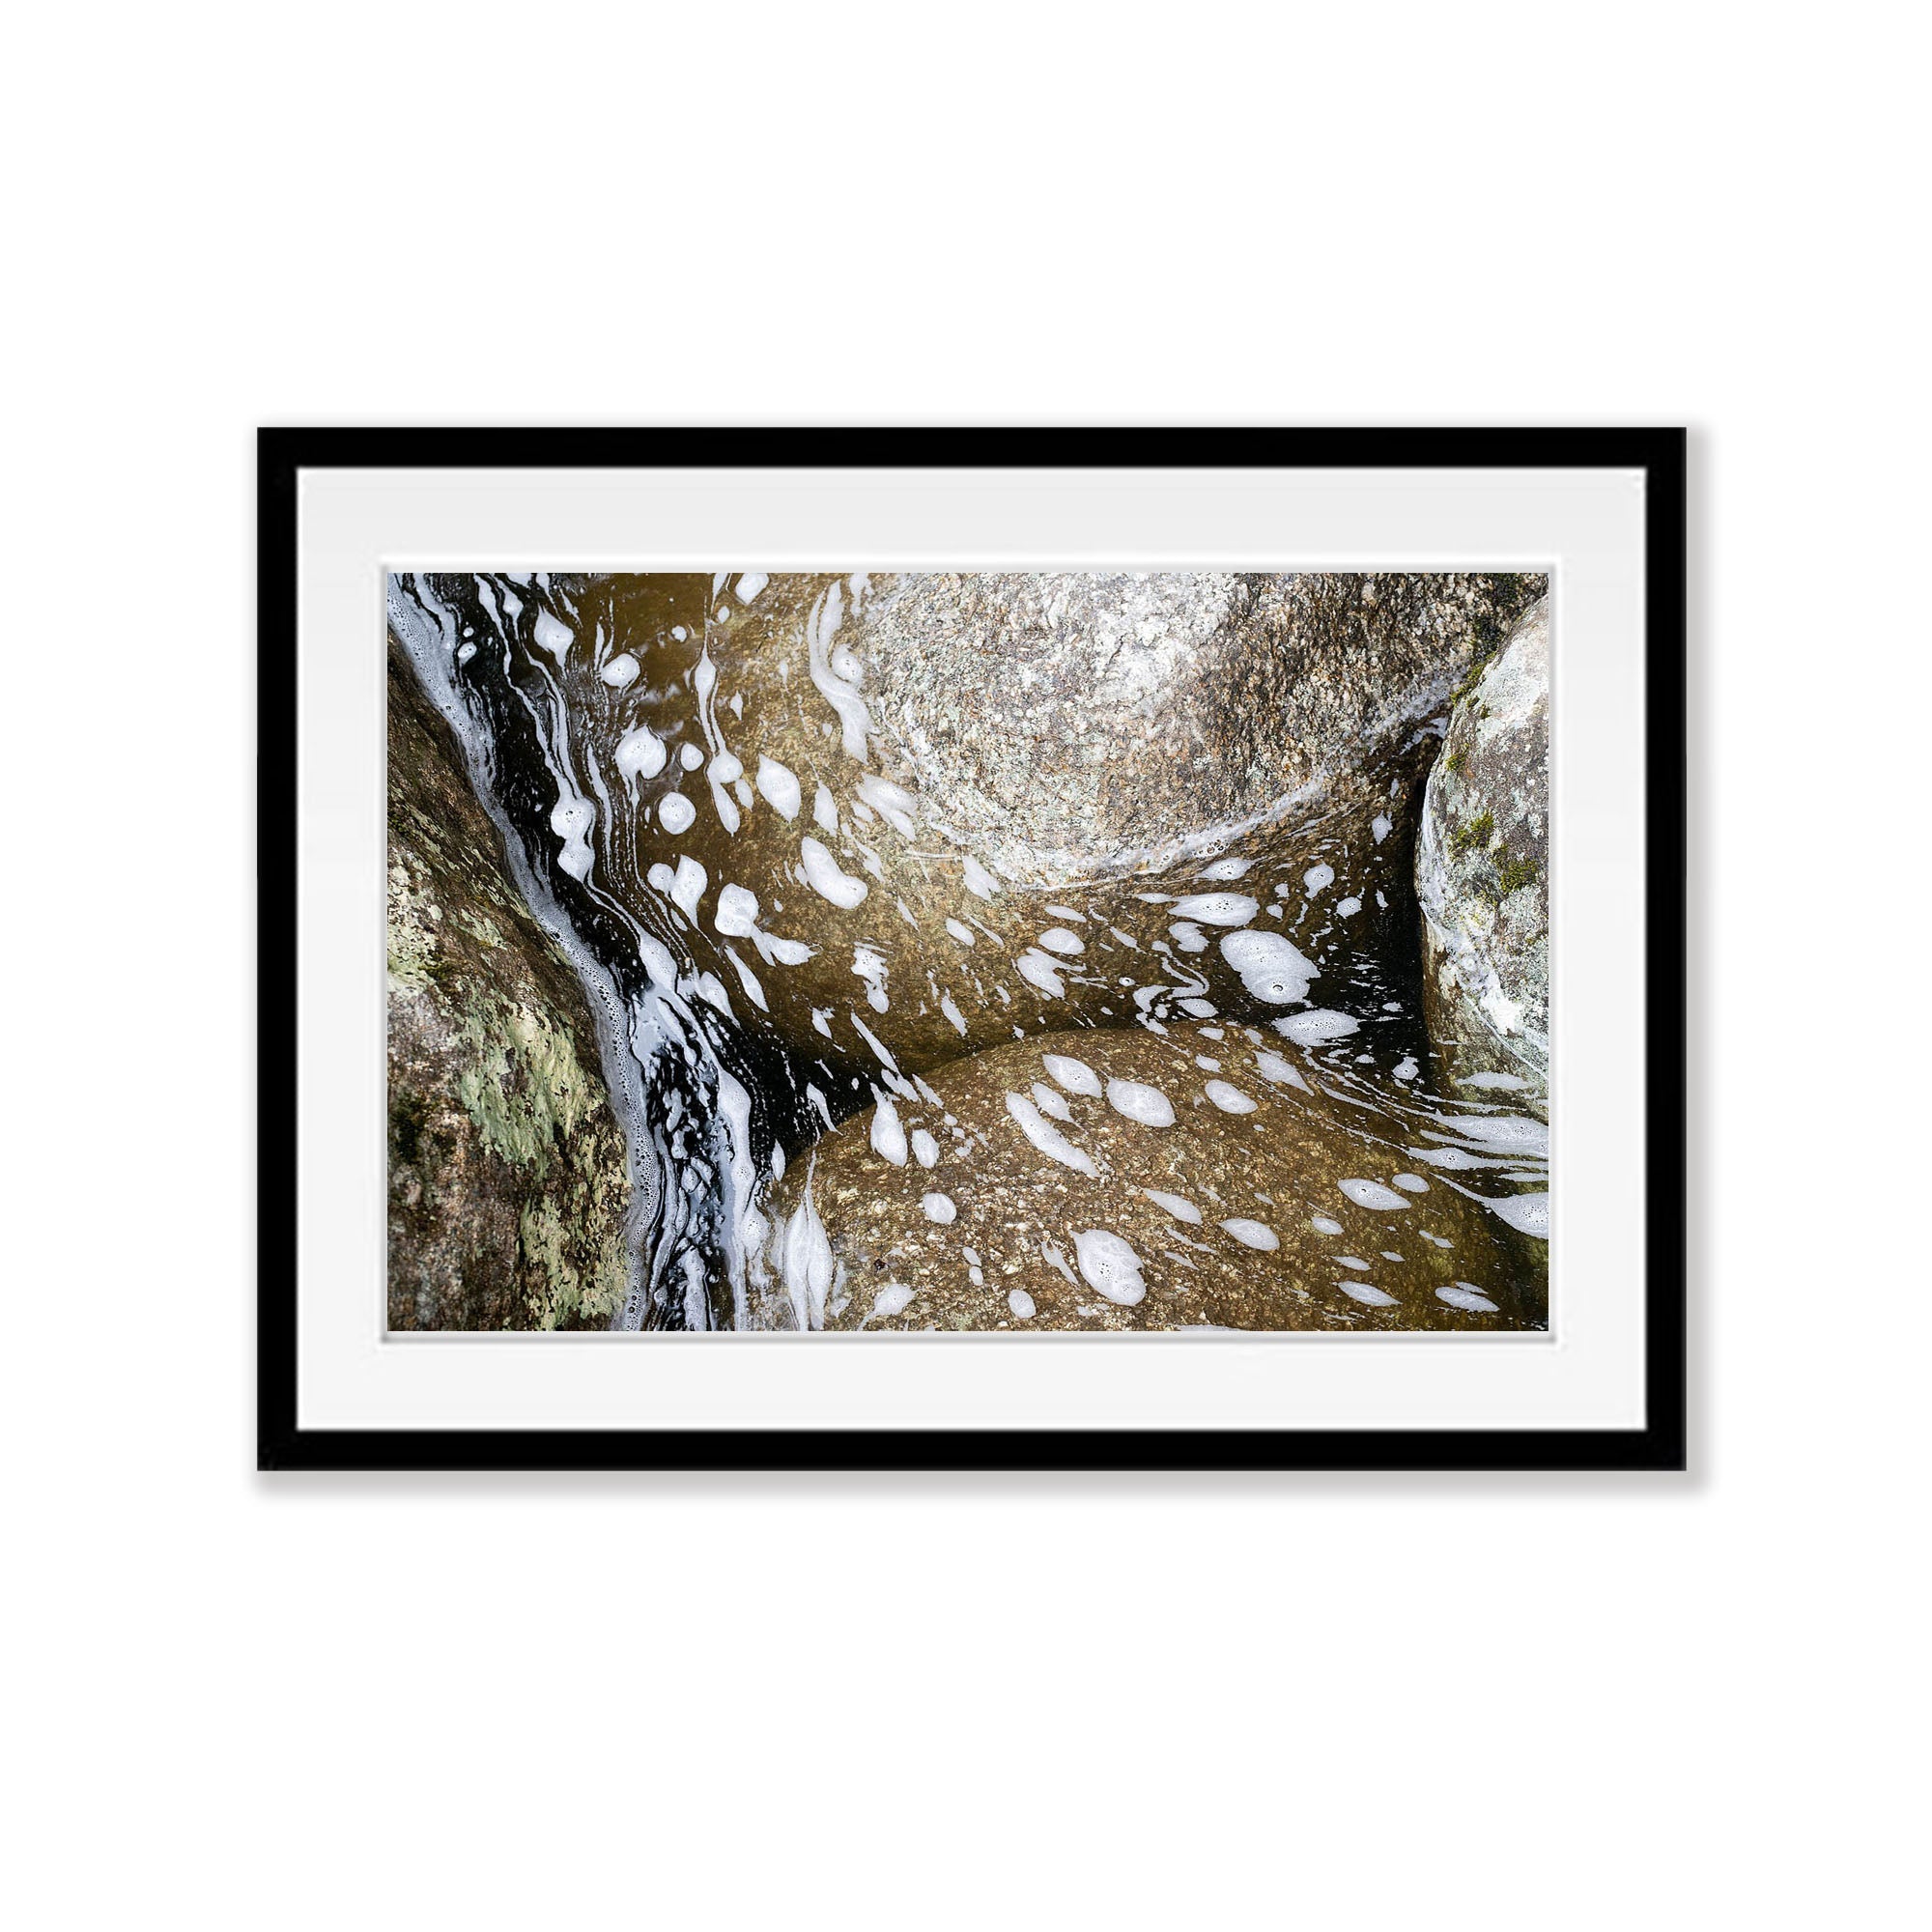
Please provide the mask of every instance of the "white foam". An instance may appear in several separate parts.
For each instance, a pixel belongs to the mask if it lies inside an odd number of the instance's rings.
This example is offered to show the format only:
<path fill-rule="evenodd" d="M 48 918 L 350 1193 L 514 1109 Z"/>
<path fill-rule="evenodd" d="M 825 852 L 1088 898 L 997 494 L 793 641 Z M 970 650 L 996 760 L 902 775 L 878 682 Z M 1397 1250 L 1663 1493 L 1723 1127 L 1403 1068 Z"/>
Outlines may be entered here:
<path fill-rule="evenodd" d="M 1548 1155 L 1548 1130 L 1546 1123 L 1526 1116 L 1435 1116 L 1442 1125 L 1484 1147 L 1516 1154 Z"/>
<path fill-rule="evenodd" d="M 1009 1113 L 1034 1147 L 1043 1154 L 1076 1172 L 1097 1179 L 1099 1171 L 1092 1156 L 1068 1141 L 1045 1120 L 1030 1099 L 1009 1091 L 1006 1096 Z"/>
<path fill-rule="evenodd" d="M 795 819 L 802 807 L 802 786 L 796 775 L 786 766 L 761 753 L 755 782 L 756 791 L 789 822 Z"/>
<path fill-rule="evenodd" d="M 1378 813 L 1372 821 L 1371 828 L 1375 842 L 1378 844 L 1384 840 L 1392 829 L 1392 822 L 1386 815 Z"/>
<path fill-rule="evenodd" d="M 896 1283 L 888 1283 L 875 1297 L 869 1318 L 892 1317 L 902 1313 L 914 1297 L 916 1291 L 912 1287 Z"/>
<path fill-rule="evenodd" d="M 679 748 L 679 760 L 683 769 L 688 772 L 696 772 L 704 761 L 704 755 L 701 750 L 695 744 L 687 742 Z"/>
<path fill-rule="evenodd" d="M 1121 1306 L 1137 1305 L 1145 1296 L 1146 1285 L 1141 1272 L 1142 1263 L 1132 1247 L 1121 1236 L 1106 1230 L 1086 1230 L 1073 1234 L 1078 1269 L 1087 1283 L 1106 1299 Z"/>
<path fill-rule="evenodd" d="M 613 689 L 624 689 L 635 681 L 639 674 L 640 667 L 637 658 L 629 653 L 619 653 L 609 660 L 598 674 L 605 684 Z"/>
<path fill-rule="evenodd" d="M 939 1225 L 951 1225 L 956 1218 L 956 1207 L 951 1198 L 940 1192 L 928 1192 L 922 1197 L 922 1208 L 928 1220 Z"/>
<path fill-rule="evenodd" d="M 1205 1090 L 1208 1097 L 1218 1110 L 1231 1115 L 1244 1115 L 1257 1111 L 1258 1102 L 1230 1083 L 1217 1079 L 1207 1082 Z"/>
<path fill-rule="evenodd" d="M 1183 952 L 1196 953 L 1206 951 L 1208 943 L 1199 925 L 1187 921 L 1181 921 L 1169 925 L 1169 932 Z"/>
<path fill-rule="evenodd" d="M 998 883 L 991 873 L 971 855 L 966 855 L 963 866 L 964 881 L 968 889 L 980 897 L 990 900 L 999 891 Z"/>
<path fill-rule="evenodd" d="M 829 787 L 821 781 L 816 788 L 813 810 L 814 822 L 829 836 L 838 836 L 838 817 L 836 801 Z"/>
<path fill-rule="evenodd" d="M 1272 932 L 1244 930 L 1229 933 L 1220 940 L 1220 951 L 1226 962 L 1239 975 L 1248 993 L 1267 1003 L 1285 1005 L 1308 998 L 1309 983 L 1320 972 L 1285 936 Z"/>
<path fill-rule="evenodd" d="M 1393 1077 L 1399 1081 L 1408 1081 L 1416 1078 L 1420 1067 L 1413 1057 L 1405 1057 L 1393 1070 Z"/>
<path fill-rule="evenodd" d="M 874 1151 L 894 1166 L 904 1167 L 907 1157 L 907 1139 L 903 1125 L 891 1094 L 880 1094 L 874 1088 L 875 1107 L 869 1128 L 869 1143 Z"/>
<path fill-rule="evenodd" d="M 1410 1204 L 1400 1194 L 1378 1182 L 1363 1179 L 1342 1179 L 1337 1184 L 1346 1197 L 1359 1207 L 1383 1211 L 1406 1209 Z"/>
<path fill-rule="evenodd" d="M 559 664 L 563 662 L 574 639 L 574 634 L 562 623 L 548 612 L 540 611 L 534 620 L 532 630 L 533 639 L 539 647 L 554 656 Z"/>
<path fill-rule="evenodd" d="M 1070 1093 L 1089 1097 L 1098 1097 L 1103 1090 L 1099 1077 L 1087 1064 L 1067 1056 L 1049 1053 L 1043 1056 L 1043 1064 L 1048 1074 L 1059 1086 Z"/>
<path fill-rule="evenodd" d="M 1025 1321 L 1034 1318 L 1036 1311 L 1036 1305 L 1032 1296 L 1022 1289 L 1015 1288 L 1009 1291 L 1008 1296 L 1009 1307 L 1014 1318 Z"/>
<path fill-rule="evenodd" d="M 760 572 L 747 572 L 740 575 L 735 587 L 735 594 L 743 604 L 750 605 L 767 585 L 769 580 L 767 574 Z"/>
<path fill-rule="evenodd" d="M 1208 1019 L 1215 1017 L 1217 1010 L 1210 1001 L 1194 997 L 1186 997 L 1178 1001 L 1179 1007 L 1185 1012 L 1198 1019 Z"/>
<path fill-rule="evenodd" d="M 1430 1191 L 1430 1183 L 1423 1178 L 1413 1174 L 1404 1173 L 1391 1177 L 1395 1186 L 1410 1193 L 1425 1193 Z"/>
<path fill-rule="evenodd" d="M 1525 1090 L 1529 1083 L 1521 1078 L 1507 1073 L 1491 1071 L 1480 1071 L 1475 1073 L 1459 1077 L 1458 1084 L 1479 1089 L 1512 1091 Z"/>
<path fill-rule="evenodd" d="M 1202 1211 L 1184 1197 L 1173 1193 L 1145 1188 L 1147 1196 L 1170 1215 L 1184 1223 L 1197 1226 L 1203 1223 Z"/>
<path fill-rule="evenodd" d="M 1175 903 L 1173 915 L 1177 919 L 1202 922 L 1208 924 L 1229 927 L 1244 925 L 1256 916 L 1259 910 L 1258 900 L 1244 895 L 1229 893 L 1187 895 Z"/>
<path fill-rule="evenodd" d="M 1306 870 L 1303 875 L 1304 893 L 1311 897 L 1327 888 L 1335 878 L 1334 868 L 1325 864 L 1318 864 Z"/>
<path fill-rule="evenodd" d="M 1485 1205 L 1508 1225 L 1528 1236 L 1545 1239 L 1548 1238 L 1548 1195 L 1545 1193 L 1532 1193 L 1487 1200 Z"/>
<path fill-rule="evenodd" d="M 808 884 L 822 897 L 840 909 L 852 910 L 867 897 L 868 889 L 864 881 L 844 873 L 829 850 L 817 839 L 808 837 L 801 841 L 801 855 Z"/>
<path fill-rule="evenodd" d="M 1020 976 L 1041 992 L 1052 998 L 1064 998 L 1065 987 L 1056 961 L 1049 955 L 1032 948 L 1015 958 L 1014 965 Z"/>
<path fill-rule="evenodd" d="M 923 1128 L 915 1129 L 910 1138 L 912 1154 L 922 1169 L 930 1170 L 936 1165 L 939 1154 L 938 1146 L 933 1136 Z"/>
<path fill-rule="evenodd" d="M 1060 1122 L 1070 1122 L 1072 1119 L 1071 1109 L 1058 1092 L 1043 1082 L 1035 1082 L 1031 1089 L 1032 1097 L 1043 1113 Z"/>
<path fill-rule="evenodd" d="M 1272 1083 L 1291 1086 L 1304 1092 L 1311 1091 L 1302 1076 L 1293 1065 L 1271 1051 L 1264 1051 L 1256 1055 L 1256 1069 L 1263 1077 Z"/>
<path fill-rule="evenodd" d="M 886 990 L 887 965 L 884 955 L 870 946 L 855 946 L 851 972 L 867 983 L 867 1002 L 876 1012 L 887 1012 L 890 1003 Z"/>
<path fill-rule="evenodd" d="M 665 795 L 658 803 L 657 811 L 659 822 L 668 833 L 677 836 L 689 830 L 696 820 L 696 810 L 691 801 L 681 793 L 673 791 Z"/>
<path fill-rule="evenodd" d="M 1344 1231 L 1342 1224 L 1329 1217 L 1321 1215 L 1316 1215 L 1311 1218 L 1311 1225 L 1317 1232 L 1330 1236 L 1340 1236 Z"/>
<path fill-rule="evenodd" d="M 1306 1045 L 1349 1036 L 1359 1030 L 1359 1022 L 1348 1015 L 1328 1009 L 1314 1009 L 1309 1011 L 1286 1016 L 1271 1022 L 1275 1029 L 1296 1044 Z"/>
<path fill-rule="evenodd" d="M 962 922 L 954 918 L 950 917 L 945 920 L 945 928 L 952 937 L 961 944 L 970 947 L 975 944 L 975 936 L 971 928 Z"/>
<path fill-rule="evenodd" d="M 723 936 L 741 937 L 750 935 L 755 927 L 759 908 L 756 896 L 747 889 L 735 884 L 726 884 L 721 889 L 714 923 L 717 931 Z"/>
<path fill-rule="evenodd" d="M 615 749 L 614 757 L 619 772 L 628 781 L 655 776 L 666 765 L 667 753 L 664 742 L 645 726 L 639 726 L 622 738 Z"/>
<path fill-rule="evenodd" d="M 1145 1083 L 1117 1078 L 1108 1080 L 1105 1092 L 1108 1101 L 1119 1114 L 1149 1127 L 1163 1128 L 1173 1124 L 1176 1117 L 1172 1102 L 1158 1088 Z"/>
<path fill-rule="evenodd" d="M 1254 865 L 1254 860 L 1231 857 L 1217 861 L 1206 867 L 1200 875 L 1204 881 L 1216 882 L 1230 882 L 1240 879 Z"/>
<path fill-rule="evenodd" d="M 962 1037 L 966 1036 L 968 1029 L 966 1020 L 956 1003 L 949 992 L 940 999 L 940 1011 Z"/>
<path fill-rule="evenodd" d="M 1265 1224 L 1249 1218 L 1236 1217 L 1221 1221 L 1219 1225 L 1223 1231 L 1244 1246 L 1263 1252 L 1272 1252 L 1279 1248 L 1279 1238 L 1273 1230 Z"/>
<path fill-rule="evenodd" d="M 1366 1260 L 1350 1255 L 1342 1255 L 1335 1257 L 1337 1264 L 1366 1272 L 1370 1270 L 1370 1264 Z"/>
<path fill-rule="evenodd" d="M 1359 897 L 1350 896 L 1339 901 L 1334 910 L 1337 917 L 1345 919 L 1352 917 L 1361 910 L 1362 902 Z"/>
<path fill-rule="evenodd" d="M 1039 934 L 1038 944 L 1051 952 L 1067 956 L 1081 954 L 1085 950 L 1085 944 L 1077 935 L 1063 927 L 1053 927 Z"/>
<path fill-rule="evenodd" d="M 1471 1284 L 1458 1282 L 1449 1286 L 1438 1287 L 1435 1291 L 1436 1297 L 1449 1305 L 1467 1312 L 1478 1313 L 1498 1312 L 1498 1305 Z"/>
<path fill-rule="evenodd" d="M 1371 1306 L 1389 1306 L 1396 1302 L 1395 1296 L 1368 1283 L 1346 1280 L 1341 1280 L 1334 1285 L 1356 1302 Z"/>

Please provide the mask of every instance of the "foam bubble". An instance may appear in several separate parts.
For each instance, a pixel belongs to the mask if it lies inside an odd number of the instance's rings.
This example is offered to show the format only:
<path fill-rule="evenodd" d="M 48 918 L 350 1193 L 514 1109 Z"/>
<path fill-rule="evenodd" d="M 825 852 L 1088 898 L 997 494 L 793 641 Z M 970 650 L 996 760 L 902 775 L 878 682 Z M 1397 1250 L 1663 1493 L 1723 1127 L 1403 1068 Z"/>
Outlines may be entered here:
<path fill-rule="evenodd" d="M 1076 1172 L 1097 1179 L 1098 1169 L 1091 1155 L 1068 1141 L 1045 1120 L 1030 1099 L 1009 1091 L 1006 1096 L 1009 1113 L 1033 1146 L 1043 1154 Z"/>
<path fill-rule="evenodd" d="M 1043 1055 L 1043 1064 L 1049 1076 L 1067 1092 L 1089 1097 L 1098 1097 L 1103 1090 L 1099 1077 L 1087 1064 L 1067 1056 L 1050 1053 Z"/>
<path fill-rule="evenodd" d="M 648 727 L 639 726 L 623 737 L 615 748 L 614 758 L 620 774 L 629 780 L 655 777 L 667 761 L 666 746 Z"/>
<path fill-rule="evenodd" d="M 1303 884 L 1306 895 L 1311 897 L 1324 890 L 1332 883 L 1335 877 L 1334 869 L 1326 864 L 1317 864 L 1306 870 L 1303 875 Z"/>
<path fill-rule="evenodd" d="M 822 897 L 842 910 L 852 910 L 867 895 L 868 888 L 862 880 L 844 873 L 829 850 L 817 839 L 808 837 L 801 841 L 801 855 L 808 884 Z"/>
<path fill-rule="evenodd" d="M 869 1141 L 873 1151 L 892 1165 L 901 1168 L 905 1165 L 908 1153 L 906 1133 L 893 1099 L 889 1094 L 879 1095 L 875 1088 L 876 1103 L 869 1130 Z"/>
<path fill-rule="evenodd" d="M 922 1197 L 922 1208 L 928 1220 L 939 1225 L 951 1225 L 956 1218 L 956 1207 L 950 1197 L 940 1192 L 928 1192 Z"/>
<path fill-rule="evenodd" d="M 1278 1055 L 1269 1050 L 1256 1054 L 1256 1066 L 1259 1073 L 1271 1083 L 1291 1086 L 1304 1092 L 1311 1091 L 1298 1071 Z"/>
<path fill-rule="evenodd" d="M 1402 1173 L 1391 1177 L 1395 1186 L 1410 1193 L 1427 1193 L 1431 1184 L 1422 1177 L 1409 1173 Z"/>
<path fill-rule="evenodd" d="M 1543 1239 L 1548 1239 L 1548 1195 L 1545 1193 L 1527 1193 L 1497 1199 L 1487 1200 L 1485 1205 L 1508 1225 L 1526 1235 Z"/>
<path fill-rule="evenodd" d="M 750 936 L 755 926 L 759 908 L 757 897 L 747 889 L 735 884 L 727 884 L 721 889 L 714 922 L 717 931 L 723 935 L 734 937 Z"/>
<path fill-rule="evenodd" d="M 1231 927 L 1244 925 L 1256 916 L 1259 910 L 1259 902 L 1248 895 L 1231 893 L 1187 895 L 1175 903 L 1173 916 L 1179 920 L 1203 922 L 1208 924 Z"/>
<path fill-rule="evenodd" d="M 1016 1320 L 1029 1321 L 1036 1315 L 1036 1305 L 1032 1296 L 1022 1289 L 1015 1288 L 1009 1292 L 1008 1301 L 1010 1312 Z"/>
<path fill-rule="evenodd" d="M 562 623 L 547 611 L 539 611 L 533 622 L 532 635 L 538 646 L 555 657 L 559 664 L 563 662 L 574 639 L 574 634 Z"/>
<path fill-rule="evenodd" d="M 1065 987 L 1056 961 L 1049 955 L 1035 949 L 1030 949 L 1015 959 L 1015 970 L 1031 984 L 1050 998 L 1064 998 Z"/>
<path fill-rule="evenodd" d="M 1159 1089 L 1149 1084 L 1117 1078 L 1107 1081 L 1106 1097 L 1117 1112 L 1149 1127 L 1160 1128 L 1172 1125 L 1175 1120 L 1173 1104 Z"/>
<path fill-rule="evenodd" d="M 696 810 L 691 801 L 681 793 L 672 790 L 658 802 L 657 810 L 659 822 L 668 833 L 676 836 L 688 831 L 695 822 Z"/>
<path fill-rule="evenodd" d="M 916 1292 L 913 1287 L 896 1283 L 889 1283 L 880 1290 L 873 1302 L 870 1318 L 889 1318 L 902 1313 L 914 1297 Z"/>
<path fill-rule="evenodd" d="M 1228 1082 L 1216 1079 L 1207 1082 L 1205 1090 L 1208 1097 L 1218 1110 L 1231 1115 L 1244 1115 L 1257 1111 L 1258 1104 L 1254 1099 Z"/>
<path fill-rule="evenodd" d="M 1308 998 L 1309 981 L 1320 975 L 1317 968 L 1286 937 L 1272 932 L 1244 930 L 1227 934 L 1220 940 L 1220 952 L 1253 996 L 1272 1004 L 1285 1005 Z"/>
<path fill-rule="evenodd" d="M 1498 1305 L 1473 1285 L 1460 1281 L 1452 1285 L 1438 1287 L 1435 1291 L 1436 1298 L 1452 1306 L 1470 1313 L 1498 1313 Z"/>
<path fill-rule="evenodd" d="M 802 786 L 796 775 L 784 765 L 761 753 L 755 782 L 756 791 L 789 822 L 796 818 L 802 807 Z"/>
<path fill-rule="evenodd" d="M 1041 933 L 1038 941 L 1039 945 L 1056 953 L 1069 956 L 1084 953 L 1085 944 L 1077 935 L 1064 927 L 1053 927 Z"/>
<path fill-rule="evenodd" d="M 1329 1236 L 1340 1236 L 1344 1231 L 1342 1224 L 1329 1217 L 1319 1214 L 1311 1217 L 1311 1225 L 1317 1232 Z"/>
<path fill-rule="evenodd" d="M 1201 1210 L 1185 1198 L 1177 1194 L 1145 1188 L 1146 1195 L 1170 1215 L 1189 1225 L 1201 1225 L 1203 1218 Z"/>
<path fill-rule="evenodd" d="M 619 653 L 608 661 L 599 673 L 603 683 L 613 689 L 624 689 L 635 681 L 639 674 L 640 667 L 637 658 L 629 653 Z"/>
<path fill-rule="evenodd" d="M 1271 1022 L 1276 1030 L 1296 1044 L 1307 1045 L 1349 1036 L 1358 1031 L 1360 1023 L 1349 1015 L 1328 1009 L 1314 1009 L 1309 1011 L 1286 1016 Z"/>
<path fill-rule="evenodd" d="M 924 1128 L 915 1129 L 911 1136 L 911 1151 L 922 1169 L 930 1170 L 936 1165 L 939 1154 L 938 1146 L 933 1136 Z"/>
<path fill-rule="evenodd" d="M 1400 1194 L 1378 1182 L 1363 1179 L 1342 1179 L 1337 1184 L 1346 1197 L 1359 1207 L 1384 1211 L 1407 1208 L 1409 1203 Z"/>
<path fill-rule="evenodd" d="M 1084 1280 L 1106 1299 L 1122 1306 L 1138 1305 L 1147 1292 L 1140 1258 L 1122 1237 L 1106 1230 L 1086 1230 L 1073 1234 L 1077 1265 Z"/>
<path fill-rule="evenodd" d="M 1200 875 L 1205 882 L 1230 882 L 1240 879 L 1255 865 L 1253 860 L 1235 857 L 1230 857 L 1218 861 L 1206 867 Z"/>
<path fill-rule="evenodd" d="M 1058 1121 L 1070 1122 L 1072 1119 L 1071 1109 L 1058 1092 L 1043 1082 L 1035 1082 L 1031 1089 L 1032 1097 L 1042 1113 Z"/>
<path fill-rule="evenodd" d="M 1335 1286 L 1355 1301 L 1370 1306 L 1393 1306 L 1397 1297 L 1368 1283 L 1346 1280 L 1336 1282 Z"/>
<path fill-rule="evenodd" d="M 1279 1248 L 1279 1238 L 1273 1230 L 1265 1224 L 1249 1218 L 1236 1217 L 1221 1221 L 1219 1225 L 1223 1231 L 1244 1246 L 1263 1252 L 1272 1252 Z"/>

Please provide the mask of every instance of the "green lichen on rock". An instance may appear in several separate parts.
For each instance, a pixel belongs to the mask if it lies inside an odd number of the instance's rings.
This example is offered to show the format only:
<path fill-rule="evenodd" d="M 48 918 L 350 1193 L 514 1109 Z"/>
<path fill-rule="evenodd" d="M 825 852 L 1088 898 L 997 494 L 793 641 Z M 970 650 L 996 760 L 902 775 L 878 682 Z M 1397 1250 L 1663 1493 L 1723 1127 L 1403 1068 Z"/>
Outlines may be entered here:
<path fill-rule="evenodd" d="M 389 666 L 389 850 L 387 909 L 389 1238 L 389 1328 L 604 1328 L 623 1301 L 628 1282 L 626 1147 L 597 1065 L 594 1029 L 574 971 L 523 903 L 506 872 L 499 838 L 471 793 L 454 740 L 392 645 Z"/>
<path fill-rule="evenodd" d="M 1548 1017 L 1548 611 L 1547 599 L 1538 599 L 1463 691 L 1449 717 L 1443 752 L 1428 781 L 1416 851 L 1416 890 L 1424 920 L 1425 1002 L 1434 1042 L 1457 1077 L 1503 1075 L 1523 1084 L 1539 1108 L 1547 1080 Z"/>

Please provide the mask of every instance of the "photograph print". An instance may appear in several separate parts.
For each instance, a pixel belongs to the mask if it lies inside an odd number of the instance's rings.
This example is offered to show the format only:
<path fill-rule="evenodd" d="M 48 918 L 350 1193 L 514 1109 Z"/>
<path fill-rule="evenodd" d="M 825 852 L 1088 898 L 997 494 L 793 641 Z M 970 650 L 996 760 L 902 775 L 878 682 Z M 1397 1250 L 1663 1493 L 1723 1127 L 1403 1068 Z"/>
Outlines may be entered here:
<path fill-rule="evenodd" d="M 738 567 L 710 574 L 397 573 L 387 580 L 387 1324 L 389 1331 L 695 1331 L 1026 1336 L 1143 1331 L 1358 1334 L 1535 1331 L 1548 1327 L 1548 580 L 1529 574 L 1010 571 L 779 573 Z"/>

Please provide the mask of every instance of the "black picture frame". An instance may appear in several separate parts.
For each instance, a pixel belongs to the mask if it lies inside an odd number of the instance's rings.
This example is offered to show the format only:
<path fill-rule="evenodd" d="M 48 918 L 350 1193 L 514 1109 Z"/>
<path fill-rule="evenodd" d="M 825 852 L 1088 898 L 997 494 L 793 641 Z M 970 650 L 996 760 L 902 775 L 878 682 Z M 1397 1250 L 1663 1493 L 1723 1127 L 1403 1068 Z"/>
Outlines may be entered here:
<path fill-rule="evenodd" d="M 258 958 L 260 982 L 292 991 L 297 916 L 296 668 L 298 473 L 319 468 L 620 468 L 686 465 L 700 450 L 704 467 L 1612 468 L 1645 472 L 1646 1200 L 1644 1426 L 1626 1430 L 829 1431 L 307 1430 L 298 1424 L 296 1151 L 298 1119 L 292 1042 L 264 1001 L 258 1039 L 257 1419 L 260 1470 L 1684 1470 L 1687 1457 L 1686 1091 L 1686 433 L 1678 428 L 1396 429 L 387 429 L 266 427 L 258 433 Z"/>

